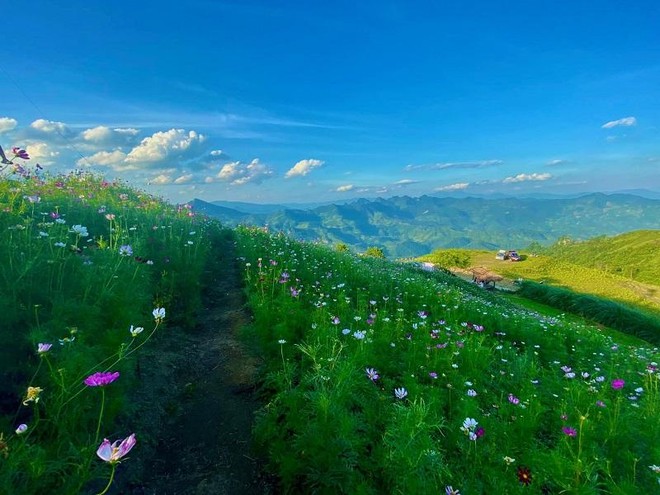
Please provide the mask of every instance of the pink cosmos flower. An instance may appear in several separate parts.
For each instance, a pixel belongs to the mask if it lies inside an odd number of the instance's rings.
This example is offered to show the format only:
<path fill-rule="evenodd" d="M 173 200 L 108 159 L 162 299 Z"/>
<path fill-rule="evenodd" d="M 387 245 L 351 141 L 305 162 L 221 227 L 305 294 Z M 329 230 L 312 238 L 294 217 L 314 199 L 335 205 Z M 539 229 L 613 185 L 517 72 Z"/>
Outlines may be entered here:
<path fill-rule="evenodd" d="M 577 434 L 576 430 L 574 428 L 567 426 L 563 426 L 562 429 L 563 433 L 571 437 L 575 437 Z"/>
<path fill-rule="evenodd" d="M 614 390 L 618 390 L 623 388 L 625 384 L 625 382 L 624 380 L 619 378 L 620 379 L 614 379 L 611 384 L 611 385 Z"/>
<path fill-rule="evenodd" d="M 508 401 L 513 404 L 516 405 L 517 405 L 520 403 L 520 399 L 513 395 L 514 394 L 509 394 L 508 397 Z"/>
<path fill-rule="evenodd" d="M 48 343 L 38 343 L 38 347 L 37 350 L 38 354 L 43 354 L 47 353 L 52 347 L 52 344 Z"/>
<path fill-rule="evenodd" d="M 91 387 L 105 386 L 113 382 L 120 376 L 120 372 L 98 372 L 89 376 L 84 380 L 84 384 Z"/>
<path fill-rule="evenodd" d="M 120 462 L 122 458 L 126 456 L 136 443 L 135 433 L 130 435 L 130 436 L 122 440 L 118 440 L 111 444 L 109 440 L 105 438 L 97 450 L 97 454 L 102 460 L 111 464 L 115 464 Z"/>

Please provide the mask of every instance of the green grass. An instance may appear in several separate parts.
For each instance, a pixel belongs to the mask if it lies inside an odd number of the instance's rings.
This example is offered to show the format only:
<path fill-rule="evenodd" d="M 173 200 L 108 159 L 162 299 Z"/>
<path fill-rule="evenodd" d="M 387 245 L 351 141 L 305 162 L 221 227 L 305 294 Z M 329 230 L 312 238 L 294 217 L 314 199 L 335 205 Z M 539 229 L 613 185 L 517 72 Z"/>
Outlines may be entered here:
<path fill-rule="evenodd" d="M 115 419 L 130 416 L 129 394 L 135 383 L 135 359 L 141 347 L 147 344 L 164 324 L 189 327 L 194 323 L 200 304 L 199 276 L 210 246 L 204 232 L 210 226 L 187 209 L 175 207 L 121 183 L 110 183 L 88 173 L 54 177 L 9 175 L 0 178 L 0 361 L 0 493 L 40 494 L 45 493 L 74 494 L 101 490 L 114 468 L 106 465 L 95 454 L 103 438 L 128 438 L 131 431 L 116 431 Z M 119 379 L 103 387 L 88 386 L 82 381 L 98 372 L 119 373 Z M 165 309 L 166 319 L 151 314 L 157 308 Z M 137 431 L 138 444 L 151 434 Z"/>
<path fill-rule="evenodd" d="M 593 268 L 655 286 L 660 285 L 660 230 L 641 230 L 610 237 L 600 237 L 581 242 L 567 241 L 557 243 L 544 251 L 544 254 L 578 265 Z"/>
<path fill-rule="evenodd" d="M 530 310 L 444 274 L 421 272 L 408 265 L 353 256 L 252 229 L 238 231 L 249 301 L 255 317 L 253 328 L 267 363 L 263 373 L 265 406 L 255 426 L 262 450 L 270 455 L 270 468 L 281 477 L 284 493 L 444 493 L 447 485 L 466 493 L 654 493 L 658 476 L 649 466 L 657 466 L 660 455 L 660 395 L 657 367 L 659 351 L 629 338 L 620 340 L 574 316 L 544 313 L 542 305 Z M 529 469 L 533 486 L 523 486 L 518 478 Z M 468 417 L 479 424 L 470 426 Z"/>
<path fill-rule="evenodd" d="M 636 281 L 624 276 L 606 272 L 594 267 L 590 267 L 569 262 L 561 258 L 547 255 L 538 255 L 534 256 L 527 252 L 522 251 L 523 260 L 519 262 L 501 261 L 495 259 L 495 252 L 474 250 L 463 250 L 464 255 L 469 255 L 471 267 L 482 266 L 511 280 L 521 279 L 534 281 L 570 289 L 576 292 L 594 295 L 654 311 L 660 312 L 660 286 Z M 419 260 L 435 262 L 444 260 L 446 256 L 442 250 L 423 257 Z"/>

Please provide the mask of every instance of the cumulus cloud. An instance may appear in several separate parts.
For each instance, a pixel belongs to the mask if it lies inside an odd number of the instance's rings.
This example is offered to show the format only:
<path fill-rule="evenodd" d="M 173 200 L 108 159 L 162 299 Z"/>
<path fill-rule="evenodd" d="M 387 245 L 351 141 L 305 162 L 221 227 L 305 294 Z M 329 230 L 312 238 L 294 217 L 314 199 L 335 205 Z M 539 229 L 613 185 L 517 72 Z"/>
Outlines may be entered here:
<path fill-rule="evenodd" d="M 289 170 L 285 173 L 285 178 L 289 178 L 297 176 L 304 176 L 311 172 L 314 169 L 320 167 L 324 164 L 324 161 L 315 159 L 305 159 L 299 161 Z"/>
<path fill-rule="evenodd" d="M 0 134 L 8 132 L 16 128 L 18 123 L 15 119 L 7 117 L 1 117 L 0 120 Z"/>
<path fill-rule="evenodd" d="M 504 183 L 515 183 L 531 181 L 543 181 L 551 179 L 552 175 L 548 173 L 536 173 L 528 174 L 522 173 L 514 176 L 507 177 L 501 181 Z"/>
<path fill-rule="evenodd" d="M 239 186 L 249 183 L 253 183 L 258 184 L 269 178 L 274 174 L 273 170 L 266 165 L 260 162 L 259 159 L 253 159 L 250 163 L 246 164 L 239 161 L 228 163 L 223 166 L 216 176 L 212 177 L 207 177 L 204 181 L 208 183 L 220 181 L 227 182 L 231 185 Z"/>
<path fill-rule="evenodd" d="M 350 184 L 346 185 L 343 185 L 336 188 L 336 192 L 346 192 L 350 191 L 354 189 L 354 185 Z"/>
<path fill-rule="evenodd" d="M 164 161 L 169 158 L 178 157 L 182 157 L 188 153 L 196 151 L 200 144 L 206 140 L 205 136 L 192 130 L 187 132 L 183 129 L 170 129 L 169 131 L 157 132 L 151 136 L 143 139 L 140 144 L 131 150 L 126 157 L 126 164 L 157 164 Z"/>
<path fill-rule="evenodd" d="M 120 146 L 124 144 L 132 143 L 139 132 L 137 129 L 131 128 L 116 128 L 112 129 L 105 126 L 98 126 L 86 130 L 81 133 L 81 137 L 85 142 L 98 145 L 109 145 Z"/>
<path fill-rule="evenodd" d="M 33 142 L 28 144 L 25 148 L 27 152 L 31 159 L 38 162 L 43 165 L 47 165 L 52 164 L 54 159 L 60 154 L 59 151 L 53 150 L 47 143 L 43 142 Z"/>
<path fill-rule="evenodd" d="M 452 191 L 463 190 L 469 187 L 470 183 L 455 183 L 446 186 L 442 186 L 434 189 L 436 190 L 434 191 Z"/>
<path fill-rule="evenodd" d="M 30 124 L 30 128 L 43 134 L 54 135 L 66 136 L 71 134 L 69 127 L 65 124 L 61 122 L 54 121 L 50 121 L 45 119 L 38 119 Z"/>
<path fill-rule="evenodd" d="M 214 157 L 225 156 L 223 150 L 212 150 L 210 153 L 210 155 Z"/>
<path fill-rule="evenodd" d="M 150 184 L 155 185 L 166 185 L 172 183 L 172 177 L 166 174 L 160 174 L 149 181 Z"/>
<path fill-rule="evenodd" d="M 89 166 L 93 165 L 104 166 L 115 168 L 118 170 L 124 168 L 121 166 L 123 165 L 127 155 L 120 150 L 115 150 L 110 152 L 106 151 L 101 151 L 87 157 L 80 159 L 76 162 L 78 166 Z"/>
<path fill-rule="evenodd" d="M 636 125 L 637 121 L 635 117 L 631 116 L 607 122 L 600 127 L 604 129 L 608 129 L 620 126 L 628 127 Z"/>
<path fill-rule="evenodd" d="M 474 169 L 485 168 L 500 165 L 504 163 L 502 160 L 483 160 L 481 161 L 457 162 L 445 162 L 432 164 L 418 165 L 407 165 L 403 171 L 429 170 L 463 169 Z"/>

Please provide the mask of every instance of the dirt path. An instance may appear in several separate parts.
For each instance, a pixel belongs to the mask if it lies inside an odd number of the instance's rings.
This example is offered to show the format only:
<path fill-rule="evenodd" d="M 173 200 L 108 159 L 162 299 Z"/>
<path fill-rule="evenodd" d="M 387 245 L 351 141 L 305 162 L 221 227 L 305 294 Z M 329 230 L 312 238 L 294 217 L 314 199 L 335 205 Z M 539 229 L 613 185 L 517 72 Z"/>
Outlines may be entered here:
<path fill-rule="evenodd" d="M 136 401 L 140 406 L 133 416 L 149 433 L 129 463 L 134 465 L 125 472 L 126 482 L 118 484 L 116 493 L 160 495 L 176 495 L 181 494 L 208 495 L 274 494 L 274 484 L 260 472 L 260 463 L 250 448 L 251 428 L 255 411 L 260 406 L 254 396 L 257 361 L 238 340 L 238 332 L 250 319 L 245 311 L 239 273 L 234 254 L 233 239 L 228 232 L 215 246 L 217 254 L 208 267 L 202 315 L 195 330 L 183 333 L 178 329 L 167 329 L 152 352 L 141 360 L 141 385 Z"/>

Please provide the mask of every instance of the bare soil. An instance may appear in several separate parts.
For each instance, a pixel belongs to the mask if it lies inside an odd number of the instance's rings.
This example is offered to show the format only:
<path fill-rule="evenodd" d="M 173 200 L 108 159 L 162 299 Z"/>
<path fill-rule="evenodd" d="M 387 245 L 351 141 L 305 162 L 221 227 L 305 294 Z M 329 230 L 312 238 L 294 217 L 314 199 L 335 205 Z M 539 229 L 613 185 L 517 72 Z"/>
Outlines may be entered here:
<path fill-rule="evenodd" d="M 251 319 L 246 310 L 231 234 L 227 233 L 215 246 L 216 255 L 207 269 L 203 307 L 196 329 L 184 332 L 179 329 L 166 327 L 149 353 L 141 357 L 139 386 L 134 399 L 135 410 L 125 422 L 136 432 L 138 443 L 128 459 L 117 472 L 117 484 L 110 493 L 150 495 L 208 495 L 276 494 L 275 482 L 260 470 L 264 462 L 251 450 L 251 431 L 255 411 L 261 406 L 255 396 L 256 380 L 259 362 L 239 339 L 239 332 Z"/>

